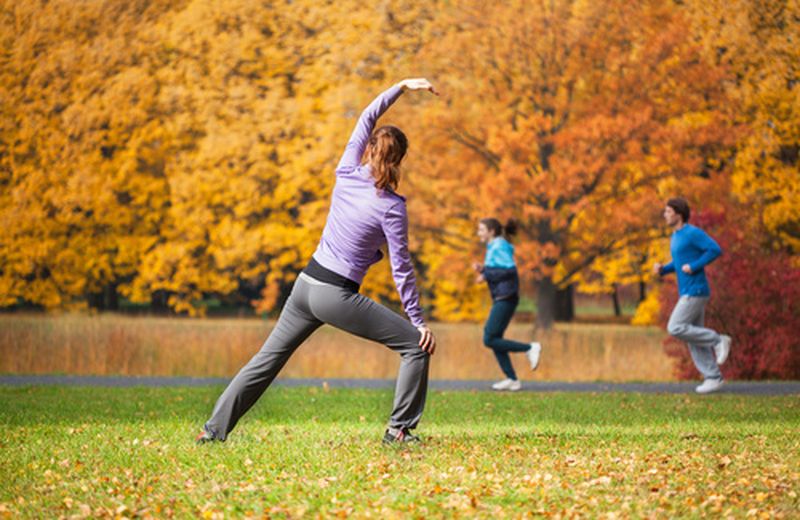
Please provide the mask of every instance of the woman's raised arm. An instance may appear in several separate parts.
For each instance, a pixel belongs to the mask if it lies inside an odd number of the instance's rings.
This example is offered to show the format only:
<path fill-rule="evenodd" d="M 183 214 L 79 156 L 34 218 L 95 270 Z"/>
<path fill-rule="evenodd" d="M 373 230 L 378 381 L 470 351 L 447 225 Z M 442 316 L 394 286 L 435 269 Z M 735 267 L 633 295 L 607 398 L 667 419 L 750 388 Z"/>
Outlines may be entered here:
<path fill-rule="evenodd" d="M 405 90 L 426 90 L 438 95 L 431 83 L 423 78 L 415 78 L 401 81 L 379 95 L 363 110 L 347 144 L 343 154 L 336 169 L 337 174 L 345 174 L 354 170 L 360 163 L 370 137 L 377 121 Z"/>

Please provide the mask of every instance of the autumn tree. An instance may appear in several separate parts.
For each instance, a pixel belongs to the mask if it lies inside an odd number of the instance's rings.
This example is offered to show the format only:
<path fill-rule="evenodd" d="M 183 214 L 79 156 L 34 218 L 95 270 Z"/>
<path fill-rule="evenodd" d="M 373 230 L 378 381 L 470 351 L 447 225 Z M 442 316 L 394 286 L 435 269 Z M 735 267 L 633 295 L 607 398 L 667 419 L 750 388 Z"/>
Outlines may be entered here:
<path fill-rule="evenodd" d="M 151 73 L 154 55 L 158 50 L 155 37 L 142 30 L 167 13 L 172 3 L 140 0 L 129 2 L 3 2 L 0 30 L 3 60 L 0 71 L 0 228 L 0 307 L 22 300 L 48 308 L 83 306 L 89 301 L 114 307 L 117 285 L 136 275 L 141 255 L 155 242 L 168 201 L 168 185 L 163 172 L 169 152 L 168 131 L 161 123 L 158 104 L 159 86 Z"/>
<path fill-rule="evenodd" d="M 180 312 L 203 313 L 202 301 L 208 294 L 240 300 L 258 299 L 258 308 L 271 310 L 313 251 L 324 223 L 335 162 L 360 108 L 405 71 L 399 65 L 405 55 L 409 63 L 429 12 L 406 1 L 376 9 L 354 1 L 325 4 L 310 2 L 189 1 L 173 3 L 140 0 L 136 2 L 89 2 L 7 3 L 3 5 L 2 119 L 0 123 L 0 160 L 2 164 L 0 221 L 6 231 L 0 240 L 0 306 L 26 301 L 48 308 L 113 304 L 118 293 L 135 301 L 160 303 Z M 366 292 L 391 301 L 395 290 L 386 274 L 368 279 Z"/>
<path fill-rule="evenodd" d="M 764 229 L 782 245 L 797 255 L 800 250 L 800 100 L 800 4 L 797 0 L 767 0 L 751 1 L 693 0 L 684 4 L 694 35 L 702 44 L 708 59 L 728 69 L 731 73 L 726 89 L 736 111 L 735 118 L 749 129 L 736 141 L 736 157 L 732 176 L 734 192 L 755 210 L 750 214 L 761 223 L 755 229 Z"/>
<path fill-rule="evenodd" d="M 625 286 L 636 286 L 638 294 L 638 304 L 646 300 L 648 283 L 653 282 L 652 264 L 663 257 L 663 232 L 655 226 L 651 233 L 652 240 L 648 243 L 633 245 L 598 258 L 589 268 L 583 270 L 577 275 L 576 280 L 581 292 L 591 294 L 606 294 L 610 296 L 613 304 L 615 315 L 621 317 L 622 311 L 619 296 L 619 288 Z"/>
<path fill-rule="evenodd" d="M 172 88 L 173 130 L 187 137 L 187 146 L 167 166 L 172 188 L 172 203 L 158 244 L 144 256 L 140 273 L 131 286 L 134 299 L 159 291 L 168 292 L 173 308 L 193 313 L 202 294 L 232 294 L 248 285 L 252 290 L 264 286 L 257 306 L 264 310 L 274 308 L 315 249 L 323 227 L 334 179 L 333 168 L 361 109 L 376 95 L 399 77 L 397 63 L 419 37 L 415 28 L 425 20 L 425 10 L 405 3 L 376 11 L 357 2 L 272 4 L 230 1 L 224 4 L 193 3 L 176 15 L 165 35 L 165 44 L 174 58 L 163 69 L 163 82 Z M 365 293 L 381 299 L 397 300 L 387 261 L 365 283 Z"/>
<path fill-rule="evenodd" d="M 705 182 L 716 173 L 708 167 L 726 138 L 726 119 L 717 111 L 724 71 L 705 61 L 676 6 L 659 2 L 577 2 L 561 0 L 495 4 L 465 1 L 436 20 L 430 44 L 423 51 L 424 59 L 438 64 L 437 71 L 449 100 L 438 113 L 421 118 L 428 130 L 424 156 L 436 173 L 436 180 L 422 187 L 435 211 L 426 215 L 426 227 L 469 237 L 478 218 L 489 215 L 521 218 L 523 234 L 517 249 L 519 265 L 538 279 L 538 324 L 548 328 L 554 319 L 557 289 L 565 287 L 600 258 L 648 242 L 650 229 L 657 221 L 664 195 L 678 187 L 689 190 L 692 182 Z M 445 261 L 431 274 L 436 294 L 463 274 L 452 271 L 453 261 Z M 464 251 L 447 245 L 444 238 L 424 254 L 458 258 L 463 265 Z"/>

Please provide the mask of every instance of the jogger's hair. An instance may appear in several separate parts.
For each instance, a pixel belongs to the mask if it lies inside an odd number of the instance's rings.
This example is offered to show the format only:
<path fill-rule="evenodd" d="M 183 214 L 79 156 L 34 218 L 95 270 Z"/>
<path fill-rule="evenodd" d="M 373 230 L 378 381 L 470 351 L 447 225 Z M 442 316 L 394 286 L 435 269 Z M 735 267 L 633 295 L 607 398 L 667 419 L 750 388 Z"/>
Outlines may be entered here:
<path fill-rule="evenodd" d="M 518 227 L 517 221 L 513 219 L 508 220 L 504 227 L 497 218 L 484 218 L 479 221 L 486 226 L 495 236 L 504 236 L 508 239 L 512 238 L 517 233 Z"/>
<path fill-rule="evenodd" d="M 690 208 L 688 202 L 685 198 L 681 197 L 675 197 L 669 199 L 666 204 L 668 206 L 672 208 L 677 214 L 681 215 L 684 223 L 688 223 L 690 216 Z"/>

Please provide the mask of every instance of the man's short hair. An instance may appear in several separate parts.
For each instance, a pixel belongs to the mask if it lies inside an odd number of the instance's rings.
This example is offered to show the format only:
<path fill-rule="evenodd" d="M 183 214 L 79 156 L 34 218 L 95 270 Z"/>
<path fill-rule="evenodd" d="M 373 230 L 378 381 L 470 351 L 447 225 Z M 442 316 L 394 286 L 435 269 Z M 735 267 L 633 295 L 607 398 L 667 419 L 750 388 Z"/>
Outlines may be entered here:
<path fill-rule="evenodd" d="M 681 215 L 684 223 L 688 223 L 690 216 L 690 208 L 688 202 L 685 198 L 681 197 L 675 197 L 669 199 L 666 205 L 672 208 L 677 214 Z"/>

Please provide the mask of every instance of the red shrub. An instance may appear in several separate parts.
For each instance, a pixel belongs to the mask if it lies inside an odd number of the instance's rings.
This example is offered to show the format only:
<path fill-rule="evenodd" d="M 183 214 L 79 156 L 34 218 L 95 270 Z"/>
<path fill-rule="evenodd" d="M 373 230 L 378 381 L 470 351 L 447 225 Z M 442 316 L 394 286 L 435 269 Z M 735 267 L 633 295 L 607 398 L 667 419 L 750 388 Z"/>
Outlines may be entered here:
<path fill-rule="evenodd" d="M 706 310 L 706 326 L 733 337 L 730 358 L 721 368 L 725 378 L 742 379 L 800 379 L 800 269 L 793 267 L 791 255 L 766 249 L 759 244 L 759 236 L 737 226 L 734 218 L 726 219 L 725 214 L 700 214 L 692 217 L 692 223 L 708 232 L 722 247 L 723 255 L 705 269 L 711 288 L 711 298 Z M 677 377 L 687 379 L 699 376 L 685 343 L 670 337 L 664 344 L 666 353 L 675 359 Z M 662 292 L 661 324 L 665 327 L 677 299 L 677 290 L 673 274 L 671 280 Z"/>

